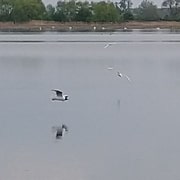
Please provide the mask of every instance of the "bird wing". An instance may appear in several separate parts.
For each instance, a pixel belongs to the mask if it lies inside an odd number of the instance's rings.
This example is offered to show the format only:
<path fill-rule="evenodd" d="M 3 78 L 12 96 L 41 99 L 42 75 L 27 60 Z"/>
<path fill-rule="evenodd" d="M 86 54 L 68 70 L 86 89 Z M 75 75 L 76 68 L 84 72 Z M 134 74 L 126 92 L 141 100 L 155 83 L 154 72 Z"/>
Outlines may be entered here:
<path fill-rule="evenodd" d="M 56 92 L 56 94 L 58 97 L 62 97 L 62 91 L 54 89 L 52 91 Z"/>
<path fill-rule="evenodd" d="M 68 131 L 68 127 L 64 124 L 63 123 L 62 127 L 65 128 L 66 131 Z"/>

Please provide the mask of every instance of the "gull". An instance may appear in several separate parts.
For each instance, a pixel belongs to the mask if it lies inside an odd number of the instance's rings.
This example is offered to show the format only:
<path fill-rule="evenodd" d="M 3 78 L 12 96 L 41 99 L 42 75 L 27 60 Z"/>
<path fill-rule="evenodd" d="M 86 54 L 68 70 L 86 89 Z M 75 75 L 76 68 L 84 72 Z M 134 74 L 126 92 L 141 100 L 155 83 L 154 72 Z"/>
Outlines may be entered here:
<path fill-rule="evenodd" d="M 124 76 L 119 72 L 117 72 L 117 75 L 120 77 Z"/>
<path fill-rule="evenodd" d="M 108 43 L 103 47 L 105 48 L 109 48 L 107 47 L 114 45 L 112 44 L 117 44 L 115 43 Z"/>
<path fill-rule="evenodd" d="M 131 79 L 125 74 L 123 74 L 119 72 L 117 72 L 117 75 L 122 78 L 123 77 L 125 77 L 130 83 L 131 81 Z"/>
<path fill-rule="evenodd" d="M 110 70 L 113 70 L 113 67 L 109 67 L 106 69 Z"/>
<path fill-rule="evenodd" d="M 62 139 L 60 138 L 64 137 L 65 132 L 68 132 L 68 128 L 65 124 L 61 124 L 63 125 L 59 127 L 52 127 L 52 129 L 56 131 L 56 139 Z"/>
<path fill-rule="evenodd" d="M 69 99 L 69 96 L 67 95 L 63 95 L 63 92 L 59 90 L 55 89 L 51 90 L 54 91 L 56 93 L 56 97 L 52 98 L 53 102 L 54 100 L 65 101 Z"/>

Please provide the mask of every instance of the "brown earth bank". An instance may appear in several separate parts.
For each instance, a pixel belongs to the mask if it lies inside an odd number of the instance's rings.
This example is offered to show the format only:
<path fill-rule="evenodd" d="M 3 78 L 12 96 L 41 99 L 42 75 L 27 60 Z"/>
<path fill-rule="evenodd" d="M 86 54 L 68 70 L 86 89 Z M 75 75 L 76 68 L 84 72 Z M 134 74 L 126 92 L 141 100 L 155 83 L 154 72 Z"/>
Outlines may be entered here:
<path fill-rule="evenodd" d="M 122 30 L 143 29 L 180 29 L 180 22 L 172 21 L 159 21 L 153 22 L 155 21 L 145 22 L 131 21 L 127 22 L 115 23 L 93 23 L 73 22 L 66 22 L 66 23 L 50 21 L 41 21 L 33 20 L 33 21 L 22 23 L 5 22 L 0 22 L 0 31 L 9 32 L 31 32 L 55 31 L 66 32 L 71 31 L 78 32 L 105 31 L 115 31 Z"/>

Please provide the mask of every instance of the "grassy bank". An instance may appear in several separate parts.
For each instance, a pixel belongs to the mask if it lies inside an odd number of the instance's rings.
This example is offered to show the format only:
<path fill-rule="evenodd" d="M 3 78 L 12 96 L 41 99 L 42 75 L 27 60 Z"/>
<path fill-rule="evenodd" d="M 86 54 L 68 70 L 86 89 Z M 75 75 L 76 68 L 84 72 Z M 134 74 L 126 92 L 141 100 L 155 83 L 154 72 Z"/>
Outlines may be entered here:
<path fill-rule="evenodd" d="M 62 32 L 73 31 L 78 32 L 105 31 L 115 31 L 121 29 L 130 29 L 128 30 L 135 29 L 180 29 L 180 22 L 171 21 L 167 21 L 147 22 L 140 22 L 134 21 L 118 23 L 92 23 L 72 22 L 68 22 L 64 23 L 48 21 L 29 21 L 31 22 L 21 23 L 5 22 L 0 22 L 0 31 L 4 31 L 7 32 L 11 31 L 13 32 L 18 31 L 16 32 L 29 31 L 33 31 L 37 32 L 42 31 L 58 31 Z"/>

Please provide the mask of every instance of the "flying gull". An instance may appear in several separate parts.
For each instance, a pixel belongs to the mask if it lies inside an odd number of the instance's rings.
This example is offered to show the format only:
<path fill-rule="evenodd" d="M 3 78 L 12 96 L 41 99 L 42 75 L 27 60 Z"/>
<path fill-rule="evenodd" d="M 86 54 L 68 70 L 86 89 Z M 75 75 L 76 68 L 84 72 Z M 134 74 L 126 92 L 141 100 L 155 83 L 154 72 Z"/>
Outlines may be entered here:
<path fill-rule="evenodd" d="M 106 48 L 107 48 L 115 44 L 117 43 L 115 43 L 111 42 L 113 43 L 108 43 L 103 47 Z"/>
<path fill-rule="evenodd" d="M 117 72 L 118 77 L 122 77 L 120 78 L 125 77 L 130 83 L 131 81 L 131 79 L 125 74 L 123 74 L 119 72 Z"/>
<path fill-rule="evenodd" d="M 51 90 L 54 91 L 56 93 L 56 97 L 52 98 L 53 102 L 55 100 L 61 101 L 65 101 L 69 99 L 69 96 L 67 95 L 63 95 L 63 92 L 59 90 L 55 89 Z"/>
<path fill-rule="evenodd" d="M 124 76 L 119 72 L 117 72 L 117 75 L 120 77 Z"/>

